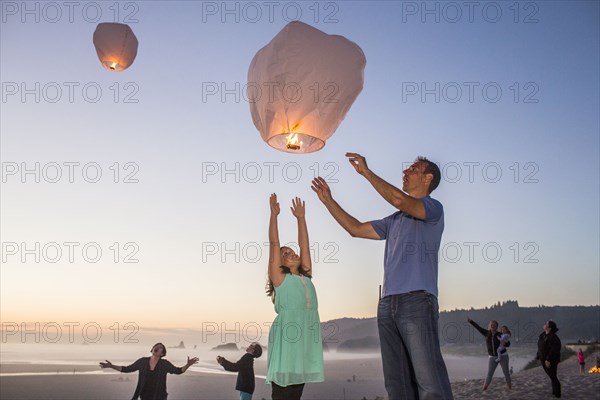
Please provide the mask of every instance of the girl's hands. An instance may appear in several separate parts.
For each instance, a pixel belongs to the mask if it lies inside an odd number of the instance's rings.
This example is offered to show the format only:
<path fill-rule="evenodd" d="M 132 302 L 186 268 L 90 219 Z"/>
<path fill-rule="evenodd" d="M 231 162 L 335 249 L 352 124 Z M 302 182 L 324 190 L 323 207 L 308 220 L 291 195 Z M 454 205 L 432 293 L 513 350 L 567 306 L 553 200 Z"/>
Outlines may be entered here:
<path fill-rule="evenodd" d="M 298 197 L 297 197 L 293 199 L 292 200 L 292 207 L 290 207 L 292 213 L 296 218 L 300 219 L 305 217 L 305 202 L 303 201 Z"/>
<path fill-rule="evenodd" d="M 280 206 L 278 202 L 277 201 L 277 195 L 274 193 L 273 192 L 270 196 L 270 206 L 271 214 L 276 216 L 279 215 L 280 211 Z"/>

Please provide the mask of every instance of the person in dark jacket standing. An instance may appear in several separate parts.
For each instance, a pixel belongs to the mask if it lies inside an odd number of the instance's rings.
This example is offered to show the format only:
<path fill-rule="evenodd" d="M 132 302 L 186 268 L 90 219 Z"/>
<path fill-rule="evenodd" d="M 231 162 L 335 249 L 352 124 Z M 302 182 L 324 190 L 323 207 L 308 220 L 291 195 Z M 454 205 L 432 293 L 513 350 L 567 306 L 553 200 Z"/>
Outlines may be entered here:
<path fill-rule="evenodd" d="M 226 370 L 232 372 L 238 372 L 238 375 L 235 389 L 240 391 L 240 400 L 251 400 L 255 389 L 254 360 L 262 355 L 262 347 L 257 343 L 252 343 L 246 350 L 246 354 L 239 359 L 236 363 L 233 363 L 220 356 L 217 356 L 217 362 Z"/>
<path fill-rule="evenodd" d="M 114 365 L 109 361 L 99 363 L 101 368 L 111 368 L 124 373 L 139 371 L 138 382 L 132 400 L 140 399 L 143 400 L 166 400 L 168 395 L 166 388 L 166 374 L 182 374 L 193 364 L 198 363 L 199 359 L 195 357 L 191 359 L 188 357 L 187 363 L 182 367 L 175 367 L 169 360 L 162 359 L 166 354 L 166 347 L 161 343 L 156 343 L 151 350 L 152 356 L 140 358 L 132 364 L 128 366 L 120 366 Z"/>
<path fill-rule="evenodd" d="M 489 322 L 487 330 L 478 325 L 477 323 L 469 318 L 467 319 L 469 323 L 486 338 L 486 342 L 488 354 L 488 371 L 486 379 L 484 383 L 483 390 L 487 390 L 498 364 L 496 360 L 498 356 L 498 348 L 501 342 L 500 340 L 501 334 L 498 330 L 498 321 L 492 320 Z M 504 354 L 501 358 L 500 363 L 506 382 L 509 391 L 512 387 L 509 366 L 509 358 L 508 354 Z M 504 347 L 509 347 L 511 342 L 507 342 Z"/>
<path fill-rule="evenodd" d="M 548 321 L 543 325 L 544 332 L 541 333 L 538 340 L 538 348 L 537 357 L 540 361 L 544 370 L 551 380 L 552 388 L 552 394 L 557 398 L 561 397 L 561 385 L 557 376 L 557 367 L 560 360 L 561 342 L 559 338 L 556 334 L 558 330 L 556 323 L 553 321 Z"/>

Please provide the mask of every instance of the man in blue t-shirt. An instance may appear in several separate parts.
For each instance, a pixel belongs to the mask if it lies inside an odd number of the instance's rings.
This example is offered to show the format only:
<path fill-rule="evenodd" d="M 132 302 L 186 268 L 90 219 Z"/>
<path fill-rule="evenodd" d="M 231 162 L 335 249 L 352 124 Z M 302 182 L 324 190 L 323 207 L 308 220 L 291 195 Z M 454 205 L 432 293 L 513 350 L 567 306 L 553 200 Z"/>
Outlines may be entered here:
<path fill-rule="evenodd" d="M 437 297 L 438 255 L 444 224 L 443 205 L 428 195 L 439 185 L 441 175 L 438 165 L 420 156 L 410 167 L 403 171 L 403 184 L 401 190 L 383 180 L 368 168 L 365 158 L 355 153 L 347 153 L 350 162 L 357 172 L 368 180 L 377 192 L 399 211 L 383 219 L 362 223 L 346 212 L 333 198 L 329 187 L 324 179 L 319 177 L 312 180 L 312 188 L 334 218 L 351 236 L 386 241 L 384 263 L 384 279 L 382 297 L 379 302 L 377 317 L 386 390 L 390 400 L 405 399 L 453 399 L 452 392 L 445 364 L 441 354 L 438 335 L 438 304 Z"/>

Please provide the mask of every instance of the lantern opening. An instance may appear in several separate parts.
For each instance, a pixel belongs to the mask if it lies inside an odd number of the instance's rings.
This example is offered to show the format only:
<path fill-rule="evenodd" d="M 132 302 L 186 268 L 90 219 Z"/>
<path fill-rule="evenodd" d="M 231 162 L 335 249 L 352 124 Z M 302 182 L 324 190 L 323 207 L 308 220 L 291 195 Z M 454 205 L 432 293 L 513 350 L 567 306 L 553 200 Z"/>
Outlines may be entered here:
<path fill-rule="evenodd" d="M 302 142 L 298 138 L 298 134 L 296 133 L 290 133 L 286 138 L 287 141 L 286 148 L 292 150 L 300 150 L 302 146 Z"/>
<path fill-rule="evenodd" d="M 325 146 L 325 142 L 321 139 L 315 136 L 300 132 L 296 132 L 284 131 L 270 138 L 267 142 L 270 146 L 280 151 L 297 154 L 304 154 L 313 152 L 319 150 Z"/>
<path fill-rule="evenodd" d="M 102 62 L 102 66 L 107 70 L 111 71 L 120 72 L 126 69 L 127 68 L 124 68 L 122 64 L 117 61 L 107 60 Z"/>

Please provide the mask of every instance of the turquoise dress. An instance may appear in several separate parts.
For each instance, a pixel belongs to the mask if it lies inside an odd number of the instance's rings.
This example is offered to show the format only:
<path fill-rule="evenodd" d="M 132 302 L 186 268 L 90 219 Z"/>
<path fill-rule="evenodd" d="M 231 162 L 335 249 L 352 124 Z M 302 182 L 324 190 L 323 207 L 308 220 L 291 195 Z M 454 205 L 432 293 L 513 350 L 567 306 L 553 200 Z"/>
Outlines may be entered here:
<path fill-rule="evenodd" d="M 324 382 L 323 349 L 317 298 L 315 288 L 310 278 L 287 273 L 281 286 L 275 288 L 275 310 L 277 314 L 269 332 L 268 355 L 268 367 L 266 380 L 267 384 L 275 383 L 280 386 L 284 386 L 313 382 Z"/>

